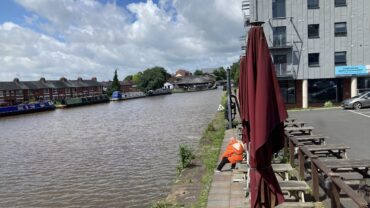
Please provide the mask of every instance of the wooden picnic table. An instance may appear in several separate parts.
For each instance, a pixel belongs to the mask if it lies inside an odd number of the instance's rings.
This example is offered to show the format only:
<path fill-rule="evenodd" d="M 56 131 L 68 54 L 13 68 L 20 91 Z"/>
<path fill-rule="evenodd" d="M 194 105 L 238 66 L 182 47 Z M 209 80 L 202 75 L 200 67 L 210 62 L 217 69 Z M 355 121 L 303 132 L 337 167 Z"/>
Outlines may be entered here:
<path fill-rule="evenodd" d="M 348 158 L 346 152 L 347 149 L 350 149 L 350 147 L 344 144 L 327 144 L 323 145 L 304 145 L 305 148 L 313 154 L 318 156 L 322 156 L 326 157 L 330 156 L 334 156 L 337 158 L 343 158 L 347 159 Z"/>
<path fill-rule="evenodd" d="M 284 123 L 284 127 L 303 127 L 305 124 L 305 122 L 296 121 L 294 122 L 286 122 Z"/>
<path fill-rule="evenodd" d="M 312 131 L 314 130 L 314 127 L 310 126 L 305 126 L 301 127 L 285 127 L 285 132 L 286 132 L 291 135 L 306 135 L 304 134 L 312 135 Z"/>
<path fill-rule="evenodd" d="M 298 136 L 295 136 L 296 141 L 300 143 L 302 143 L 306 145 L 310 144 L 314 144 L 318 145 L 325 144 L 325 140 L 329 138 L 328 137 L 321 135 L 302 135 Z"/>
<path fill-rule="evenodd" d="M 357 172 L 361 174 L 364 178 L 370 178 L 370 176 L 368 172 L 370 167 L 370 159 L 324 159 L 326 160 L 321 160 L 322 162 L 325 166 L 333 171 L 338 172 L 347 171 L 345 172 L 352 171 Z"/>

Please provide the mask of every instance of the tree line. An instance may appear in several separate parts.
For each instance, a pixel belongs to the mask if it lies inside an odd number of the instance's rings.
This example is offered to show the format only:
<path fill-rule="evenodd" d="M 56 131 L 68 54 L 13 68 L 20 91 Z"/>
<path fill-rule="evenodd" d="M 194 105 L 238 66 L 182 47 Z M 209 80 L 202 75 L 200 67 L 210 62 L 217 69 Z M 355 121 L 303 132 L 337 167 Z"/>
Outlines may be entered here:
<path fill-rule="evenodd" d="M 141 71 L 135 74 L 126 76 L 123 81 L 130 81 L 137 86 L 137 88 L 143 92 L 148 92 L 149 90 L 153 90 L 157 89 L 162 88 L 164 84 L 171 76 L 166 70 L 165 68 L 158 66 L 146 69 L 142 73 Z M 239 76 L 239 62 L 234 62 L 230 67 L 231 80 L 236 84 L 238 84 Z M 106 92 L 111 95 L 113 91 L 120 91 L 120 84 L 117 73 L 117 68 L 114 73 L 113 80 L 111 85 Z M 227 73 L 224 67 L 219 67 L 212 72 L 215 76 L 216 80 L 227 80 Z M 202 70 L 198 69 L 192 74 L 195 76 L 201 76 L 205 74 Z"/>

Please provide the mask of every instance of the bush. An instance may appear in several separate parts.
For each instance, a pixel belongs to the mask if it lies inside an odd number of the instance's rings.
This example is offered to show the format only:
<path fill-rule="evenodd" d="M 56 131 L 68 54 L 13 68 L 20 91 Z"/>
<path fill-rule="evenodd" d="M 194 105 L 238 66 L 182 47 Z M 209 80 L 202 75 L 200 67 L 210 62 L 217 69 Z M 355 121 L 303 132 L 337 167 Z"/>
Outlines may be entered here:
<path fill-rule="evenodd" d="M 333 107 L 333 103 L 331 101 L 327 101 L 323 104 L 325 105 L 323 106 L 328 108 L 329 107 Z"/>
<path fill-rule="evenodd" d="M 195 156 L 192 149 L 185 145 L 181 144 L 179 148 L 180 162 L 178 169 L 179 172 L 183 171 L 182 170 L 190 165 L 192 160 L 196 157 Z"/>

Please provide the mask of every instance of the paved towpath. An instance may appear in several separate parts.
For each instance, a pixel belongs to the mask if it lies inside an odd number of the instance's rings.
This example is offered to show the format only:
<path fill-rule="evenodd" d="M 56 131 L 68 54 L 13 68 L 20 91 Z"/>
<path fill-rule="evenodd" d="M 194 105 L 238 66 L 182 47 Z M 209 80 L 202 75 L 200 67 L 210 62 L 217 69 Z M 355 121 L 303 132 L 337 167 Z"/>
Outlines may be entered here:
<path fill-rule="evenodd" d="M 230 164 L 226 164 L 223 169 L 223 172 L 215 172 L 208 197 L 208 201 L 207 208 L 245 208 L 249 207 L 249 198 L 245 196 L 246 181 L 240 182 L 233 182 L 233 177 L 235 173 L 229 170 L 230 168 Z M 228 143 L 230 138 L 233 136 L 237 138 L 237 134 L 236 129 L 230 129 L 226 131 L 220 153 L 220 158 Z"/>

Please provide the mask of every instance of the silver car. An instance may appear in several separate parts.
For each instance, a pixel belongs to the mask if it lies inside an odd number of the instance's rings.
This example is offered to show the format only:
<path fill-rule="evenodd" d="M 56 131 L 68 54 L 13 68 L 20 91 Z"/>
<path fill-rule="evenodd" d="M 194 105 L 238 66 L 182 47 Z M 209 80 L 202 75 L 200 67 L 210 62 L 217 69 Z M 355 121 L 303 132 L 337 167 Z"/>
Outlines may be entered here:
<path fill-rule="evenodd" d="M 347 108 L 360 109 L 363 107 L 370 107 L 370 92 L 364 92 L 360 94 L 349 99 L 347 99 L 343 101 L 341 106 L 344 108 Z"/>

